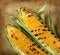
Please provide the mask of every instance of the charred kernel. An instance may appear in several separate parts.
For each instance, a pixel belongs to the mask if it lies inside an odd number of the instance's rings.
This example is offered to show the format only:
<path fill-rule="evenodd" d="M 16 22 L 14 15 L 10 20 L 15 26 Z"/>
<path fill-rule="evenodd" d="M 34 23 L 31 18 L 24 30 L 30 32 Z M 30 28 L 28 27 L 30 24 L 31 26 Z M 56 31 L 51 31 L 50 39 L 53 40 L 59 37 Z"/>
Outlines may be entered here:
<path fill-rule="evenodd" d="M 38 34 L 35 34 L 35 36 L 38 36 Z"/>
<path fill-rule="evenodd" d="M 44 38 L 39 38 L 42 39 Z"/>
<path fill-rule="evenodd" d="M 47 28 L 47 26 L 45 26 L 43 27 Z"/>
<path fill-rule="evenodd" d="M 59 40 L 60 42 L 60 39 Z"/>
<path fill-rule="evenodd" d="M 25 53 L 29 54 L 29 52 L 27 52 Z"/>
<path fill-rule="evenodd" d="M 37 47 L 40 48 L 40 46 Z"/>
<path fill-rule="evenodd" d="M 44 51 L 44 49 L 41 50 Z"/>
<path fill-rule="evenodd" d="M 43 38 L 46 39 L 46 37 Z"/>
<path fill-rule="evenodd" d="M 32 46 L 35 46 L 37 44 L 32 44 Z"/>
<path fill-rule="evenodd" d="M 17 39 L 19 38 L 15 37 L 16 40 L 19 40 Z"/>
<path fill-rule="evenodd" d="M 40 40 L 40 38 L 37 39 Z"/>
<path fill-rule="evenodd" d="M 60 48 L 60 47 L 58 48 L 59 50 Z"/>
<path fill-rule="evenodd" d="M 48 52 L 45 53 L 48 54 Z"/>
<path fill-rule="evenodd" d="M 30 50 L 34 51 L 37 49 L 33 48 Z"/>
<path fill-rule="evenodd" d="M 52 31 L 51 34 L 54 34 Z"/>
<path fill-rule="evenodd" d="M 47 30 L 50 31 L 50 29 Z"/>
<path fill-rule="evenodd" d="M 30 49 L 31 51 L 31 48 Z"/>
<path fill-rule="evenodd" d="M 57 38 L 57 36 L 54 37 Z"/>
<path fill-rule="evenodd" d="M 28 17 L 34 16 L 32 15 L 28 15 Z"/>
<path fill-rule="evenodd" d="M 37 31 L 36 29 L 35 31 Z"/>
<path fill-rule="evenodd" d="M 43 22 L 40 23 L 43 24 Z"/>
<path fill-rule="evenodd" d="M 32 47 L 31 44 L 30 47 Z"/>
<path fill-rule="evenodd" d="M 40 30 L 39 28 L 38 31 Z"/>
<path fill-rule="evenodd" d="M 46 29 L 43 29 L 43 31 L 46 31 Z"/>
<path fill-rule="evenodd" d="M 30 31 L 33 32 L 33 31 L 34 30 Z"/>
<path fill-rule="evenodd" d="M 55 44 L 57 42 L 54 41 L 53 43 Z"/>
<path fill-rule="evenodd" d="M 10 36 L 13 38 L 13 35 Z"/>
<path fill-rule="evenodd" d="M 37 53 L 39 54 L 38 50 Z"/>

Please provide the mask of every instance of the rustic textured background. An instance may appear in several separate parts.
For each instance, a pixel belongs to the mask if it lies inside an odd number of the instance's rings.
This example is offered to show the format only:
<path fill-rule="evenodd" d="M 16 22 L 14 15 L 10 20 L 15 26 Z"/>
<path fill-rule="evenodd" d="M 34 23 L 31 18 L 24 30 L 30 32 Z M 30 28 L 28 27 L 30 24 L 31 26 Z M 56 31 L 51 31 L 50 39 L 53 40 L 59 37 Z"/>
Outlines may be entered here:
<path fill-rule="evenodd" d="M 36 12 L 41 8 L 39 7 L 42 7 L 46 2 L 48 4 L 50 11 L 51 9 L 52 15 L 52 19 L 55 25 L 56 25 L 57 32 L 60 36 L 60 18 L 59 20 L 60 16 L 59 18 L 60 14 L 60 0 L 0 0 L 0 55 L 16 55 L 16 54 L 12 49 L 9 44 L 6 38 L 5 32 L 5 28 L 6 24 L 10 23 L 8 24 L 12 23 L 9 17 L 9 14 L 14 14 L 12 15 L 17 16 L 16 9 L 22 6 L 26 7 Z"/>

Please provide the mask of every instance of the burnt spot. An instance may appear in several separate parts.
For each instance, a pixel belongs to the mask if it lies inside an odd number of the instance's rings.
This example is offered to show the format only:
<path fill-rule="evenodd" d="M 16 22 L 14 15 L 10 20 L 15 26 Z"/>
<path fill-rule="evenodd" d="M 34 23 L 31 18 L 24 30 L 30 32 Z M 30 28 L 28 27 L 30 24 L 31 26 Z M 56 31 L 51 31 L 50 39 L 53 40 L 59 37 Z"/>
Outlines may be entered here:
<path fill-rule="evenodd" d="M 43 38 L 46 39 L 46 37 Z"/>
<path fill-rule="evenodd" d="M 59 40 L 60 42 L 60 39 Z"/>
<path fill-rule="evenodd" d="M 44 24 L 42 21 L 41 24 Z"/>
<path fill-rule="evenodd" d="M 42 39 L 44 38 L 39 38 Z"/>
<path fill-rule="evenodd" d="M 50 31 L 50 29 L 47 30 Z"/>
<path fill-rule="evenodd" d="M 37 49 L 33 48 L 30 50 L 34 51 Z"/>
<path fill-rule="evenodd" d="M 39 54 L 39 51 L 36 52 Z"/>
<path fill-rule="evenodd" d="M 28 15 L 28 17 L 34 16 L 32 15 Z"/>
<path fill-rule="evenodd" d="M 40 40 L 40 38 L 37 39 Z"/>
<path fill-rule="evenodd" d="M 60 47 L 57 48 L 60 49 Z"/>
<path fill-rule="evenodd" d="M 39 45 L 38 48 L 41 48 Z"/>
<path fill-rule="evenodd" d="M 33 32 L 33 30 L 30 31 Z"/>
<path fill-rule="evenodd" d="M 37 31 L 36 29 L 35 32 Z"/>
<path fill-rule="evenodd" d="M 54 41 L 53 43 L 55 44 L 57 42 Z"/>
<path fill-rule="evenodd" d="M 40 31 L 40 29 L 37 30 Z"/>
<path fill-rule="evenodd" d="M 17 39 L 19 38 L 15 37 L 16 40 L 19 40 Z"/>
<path fill-rule="evenodd" d="M 57 36 L 54 37 L 57 38 Z"/>
<path fill-rule="evenodd" d="M 48 54 L 48 52 L 45 53 Z"/>
<path fill-rule="evenodd" d="M 54 35 L 54 33 L 52 32 L 50 33 Z"/>
<path fill-rule="evenodd" d="M 31 48 L 30 49 L 31 51 Z"/>
<path fill-rule="evenodd" d="M 30 48 L 31 51 L 36 51 L 36 49 L 34 48 Z"/>
<path fill-rule="evenodd" d="M 42 39 L 44 38 L 38 38 L 38 40 Z"/>
<path fill-rule="evenodd" d="M 35 46 L 37 44 L 32 44 L 32 46 Z"/>
<path fill-rule="evenodd" d="M 38 36 L 38 34 L 35 34 L 35 36 Z"/>
<path fill-rule="evenodd" d="M 43 31 L 46 31 L 46 29 L 43 29 Z"/>
<path fill-rule="evenodd" d="M 25 53 L 29 54 L 29 52 L 27 52 Z"/>
<path fill-rule="evenodd" d="M 41 33 L 38 34 L 41 35 Z"/>
<path fill-rule="evenodd" d="M 41 50 L 44 51 L 44 49 Z"/>
<path fill-rule="evenodd" d="M 31 44 L 30 47 L 32 47 Z"/>
<path fill-rule="evenodd" d="M 12 38 L 15 36 L 11 35 Z"/>
<path fill-rule="evenodd" d="M 47 28 L 46 24 L 44 27 Z"/>

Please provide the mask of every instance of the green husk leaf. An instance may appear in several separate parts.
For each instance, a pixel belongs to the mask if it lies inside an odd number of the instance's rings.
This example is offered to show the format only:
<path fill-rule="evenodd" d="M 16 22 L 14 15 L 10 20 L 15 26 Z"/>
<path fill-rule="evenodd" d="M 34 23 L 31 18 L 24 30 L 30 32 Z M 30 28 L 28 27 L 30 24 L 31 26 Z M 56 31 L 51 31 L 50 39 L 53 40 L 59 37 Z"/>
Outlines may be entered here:
<path fill-rule="evenodd" d="M 24 31 L 25 31 L 25 35 L 27 33 L 29 36 L 28 37 L 33 40 L 36 44 L 40 46 L 46 51 L 50 54 L 54 55 L 58 55 L 58 52 L 52 49 L 44 43 L 43 42 L 42 44 L 43 40 L 38 40 L 38 38 L 32 33 L 30 31 L 26 25 L 20 22 L 21 20 L 20 21 L 17 19 L 14 18 L 16 17 L 11 16 L 11 18 L 15 23 L 16 24 Z M 46 46 L 46 47 L 45 48 L 45 46 Z"/>
<path fill-rule="evenodd" d="M 53 33 L 57 36 L 57 34 L 53 23 L 51 17 L 51 12 L 49 11 L 48 15 L 48 19 L 46 20 L 44 12 L 47 10 L 48 6 L 46 3 L 38 12 L 38 15 L 44 23 L 45 24 L 46 24 Z"/>
<path fill-rule="evenodd" d="M 50 30 L 57 36 L 57 34 L 55 28 L 55 27 L 51 18 L 52 18 L 51 15 L 52 17 L 51 12 L 50 10 L 48 13 L 48 19 L 47 23 L 46 23 Z"/>
<path fill-rule="evenodd" d="M 46 4 L 38 11 L 38 15 L 42 14 L 47 10 L 48 6 L 48 4 Z"/>
<path fill-rule="evenodd" d="M 44 12 L 47 10 L 48 6 L 46 3 L 38 12 L 38 15 L 44 23 L 45 25 L 45 16 Z"/>

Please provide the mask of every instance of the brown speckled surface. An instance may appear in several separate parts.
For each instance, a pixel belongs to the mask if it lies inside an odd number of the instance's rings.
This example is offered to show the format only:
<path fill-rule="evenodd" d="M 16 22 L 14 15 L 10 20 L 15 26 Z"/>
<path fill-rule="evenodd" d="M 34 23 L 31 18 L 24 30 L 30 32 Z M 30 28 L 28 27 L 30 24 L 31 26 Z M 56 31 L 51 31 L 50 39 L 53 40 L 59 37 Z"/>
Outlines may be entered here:
<path fill-rule="evenodd" d="M 54 17 L 52 19 L 55 25 L 56 25 L 57 32 L 60 36 L 60 18 L 59 20 L 60 16 L 59 18 L 60 14 L 60 0 L 0 0 L 0 55 L 16 55 L 14 51 L 13 51 L 6 38 L 5 31 L 5 26 L 8 24 L 13 23 L 11 21 L 13 20 L 10 20 L 9 15 L 10 14 L 14 14 L 12 15 L 17 16 L 16 9 L 22 6 L 25 7 L 26 7 L 36 12 L 38 11 L 40 7 L 41 7 L 46 3 L 48 3 L 49 9 L 50 9 L 52 13 L 52 17 Z"/>

